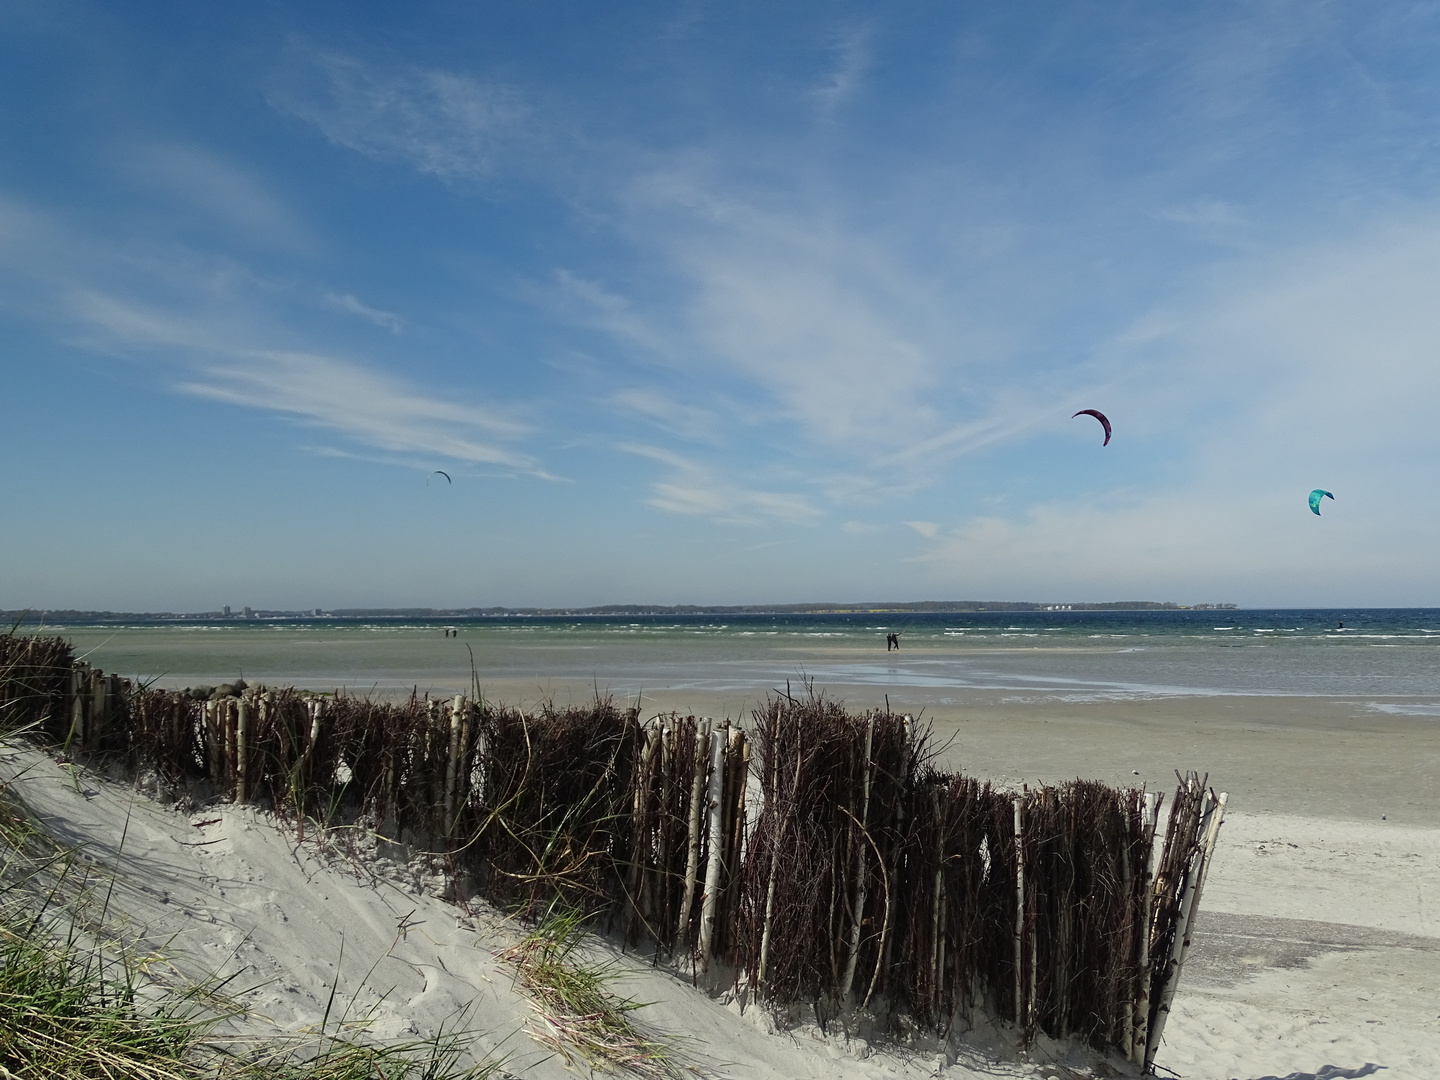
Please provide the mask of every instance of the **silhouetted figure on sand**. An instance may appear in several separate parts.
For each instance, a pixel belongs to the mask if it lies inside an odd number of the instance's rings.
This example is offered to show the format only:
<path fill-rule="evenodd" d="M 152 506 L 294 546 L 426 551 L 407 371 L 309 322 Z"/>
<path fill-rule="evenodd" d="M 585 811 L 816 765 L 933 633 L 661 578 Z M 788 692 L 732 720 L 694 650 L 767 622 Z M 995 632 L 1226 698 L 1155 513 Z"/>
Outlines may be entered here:
<path fill-rule="evenodd" d="M 891 633 L 887 634 L 887 653 L 893 650 L 898 652 L 900 647 L 897 633 Z"/>

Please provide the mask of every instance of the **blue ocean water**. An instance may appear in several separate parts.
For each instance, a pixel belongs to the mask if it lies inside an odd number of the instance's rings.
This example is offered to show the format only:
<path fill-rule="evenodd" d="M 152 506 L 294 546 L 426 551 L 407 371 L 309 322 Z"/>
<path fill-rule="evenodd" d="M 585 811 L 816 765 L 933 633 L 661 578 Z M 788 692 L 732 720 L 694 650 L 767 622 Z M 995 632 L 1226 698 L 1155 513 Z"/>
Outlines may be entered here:
<path fill-rule="evenodd" d="M 523 616 L 435 619 L 406 617 L 173 620 L 132 619 L 120 623 L 57 626 L 103 668 L 176 684 L 245 675 L 305 685 L 465 687 L 473 673 L 483 680 L 546 680 L 590 683 L 627 694 L 645 688 L 729 693 L 758 690 L 808 678 L 820 686 L 879 693 L 888 687 L 916 690 L 935 700 L 960 700 L 974 690 L 1087 698 L 1241 694 L 1376 698 L 1375 709 L 1440 717 L 1440 609 L 1305 609 L 1297 610 L 787 614 L 608 616 Z M 886 652 L 885 636 L 899 633 L 900 651 Z"/>

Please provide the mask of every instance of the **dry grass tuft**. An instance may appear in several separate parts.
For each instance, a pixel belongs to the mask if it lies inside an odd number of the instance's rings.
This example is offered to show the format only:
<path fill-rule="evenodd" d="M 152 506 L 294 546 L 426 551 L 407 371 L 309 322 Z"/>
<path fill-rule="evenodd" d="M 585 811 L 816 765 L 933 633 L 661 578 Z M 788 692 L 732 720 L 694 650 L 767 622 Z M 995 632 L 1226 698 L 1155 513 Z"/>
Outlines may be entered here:
<path fill-rule="evenodd" d="M 614 994 L 607 987 L 614 978 L 607 965 L 586 962 L 576 952 L 585 935 L 585 918 L 574 911 L 552 909 L 522 941 L 500 955 L 515 967 L 519 983 L 532 1000 L 535 1014 L 527 1032 L 535 1042 L 562 1055 L 570 1065 L 582 1064 L 593 1070 L 621 1070 L 645 1077 L 677 1077 L 697 1072 L 677 1060 L 671 1047 L 643 1033 L 631 1017 L 642 1005 Z"/>

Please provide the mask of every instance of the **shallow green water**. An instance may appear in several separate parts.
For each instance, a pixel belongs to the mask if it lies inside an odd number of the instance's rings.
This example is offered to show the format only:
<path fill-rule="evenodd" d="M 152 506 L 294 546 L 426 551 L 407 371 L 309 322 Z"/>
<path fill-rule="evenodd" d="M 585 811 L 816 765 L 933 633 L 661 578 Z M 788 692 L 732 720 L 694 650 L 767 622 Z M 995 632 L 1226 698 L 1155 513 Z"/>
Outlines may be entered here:
<path fill-rule="evenodd" d="M 1037 612 L 993 614 L 475 619 L 471 620 L 221 620 L 180 624 L 155 621 L 56 627 L 103 669 L 179 686 L 234 679 L 330 688 L 459 692 L 471 685 L 472 669 L 481 682 L 584 683 L 625 696 L 643 691 L 758 692 L 809 677 L 826 688 L 907 689 L 942 703 L 975 691 L 1002 691 L 1082 699 L 1221 694 L 1376 697 L 1379 710 L 1440 716 L 1440 610 L 1161 612 Z M 885 634 L 899 632 L 901 651 L 886 652 Z"/>

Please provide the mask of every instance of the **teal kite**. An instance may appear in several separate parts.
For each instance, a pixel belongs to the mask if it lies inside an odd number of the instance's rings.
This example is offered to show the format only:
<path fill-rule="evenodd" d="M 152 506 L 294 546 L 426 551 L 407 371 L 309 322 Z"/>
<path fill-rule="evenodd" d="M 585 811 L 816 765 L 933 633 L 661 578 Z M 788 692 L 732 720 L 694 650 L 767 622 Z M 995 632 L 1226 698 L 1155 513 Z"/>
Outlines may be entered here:
<path fill-rule="evenodd" d="M 1334 501 L 1334 497 L 1331 492 L 1321 489 L 1315 489 L 1310 494 L 1308 500 L 1311 511 L 1318 516 L 1320 515 L 1320 505 L 1322 498 L 1328 497 Z"/>

